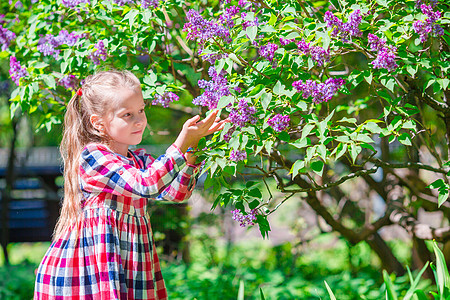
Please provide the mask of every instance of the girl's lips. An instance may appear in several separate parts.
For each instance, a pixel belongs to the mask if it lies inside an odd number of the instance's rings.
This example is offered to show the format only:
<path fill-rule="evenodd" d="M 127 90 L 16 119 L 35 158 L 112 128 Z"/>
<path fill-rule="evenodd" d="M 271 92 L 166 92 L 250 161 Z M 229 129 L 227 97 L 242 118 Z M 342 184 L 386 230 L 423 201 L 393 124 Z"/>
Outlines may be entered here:
<path fill-rule="evenodd" d="M 143 132 L 143 130 L 139 130 L 139 131 L 132 132 L 132 134 L 139 134 Z"/>

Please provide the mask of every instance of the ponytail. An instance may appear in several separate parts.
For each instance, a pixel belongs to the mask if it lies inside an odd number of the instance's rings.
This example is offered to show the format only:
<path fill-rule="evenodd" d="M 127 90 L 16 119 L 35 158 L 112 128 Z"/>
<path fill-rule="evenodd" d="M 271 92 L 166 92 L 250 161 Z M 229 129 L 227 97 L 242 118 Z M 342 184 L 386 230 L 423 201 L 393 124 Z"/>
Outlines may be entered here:
<path fill-rule="evenodd" d="M 58 219 L 53 236 L 54 241 L 61 237 L 68 230 L 78 230 L 82 220 L 82 195 L 79 182 L 80 158 L 81 152 L 86 145 L 92 142 L 107 143 L 107 137 L 95 129 L 90 121 L 90 117 L 94 114 L 104 117 L 108 110 L 104 109 L 110 106 L 112 101 L 116 99 L 118 89 L 125 88 L 137 90 L 141 90 L 139 79 L 132 73 L 128 71 L 104 71 L 87 77 L 82 88 L 77 91 L 67 104 L 64 122 L 64 131 L 61 143 L 60 151 L 64 164 L 64 198 L 59 219 Z"/>

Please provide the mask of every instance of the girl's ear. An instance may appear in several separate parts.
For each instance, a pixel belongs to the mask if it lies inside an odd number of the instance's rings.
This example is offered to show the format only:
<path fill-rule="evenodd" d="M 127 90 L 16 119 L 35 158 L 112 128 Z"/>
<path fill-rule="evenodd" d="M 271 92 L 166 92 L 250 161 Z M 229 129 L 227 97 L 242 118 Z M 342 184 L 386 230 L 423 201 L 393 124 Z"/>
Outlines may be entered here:
<path fill-rule="evenodd" d="M 104 127 L 102 118 L 98 115 L 96 114 L 92 114 L 90 117 L 90 121 L 93 127 L 99 131 L 101 132 L 104 131 Z"/>

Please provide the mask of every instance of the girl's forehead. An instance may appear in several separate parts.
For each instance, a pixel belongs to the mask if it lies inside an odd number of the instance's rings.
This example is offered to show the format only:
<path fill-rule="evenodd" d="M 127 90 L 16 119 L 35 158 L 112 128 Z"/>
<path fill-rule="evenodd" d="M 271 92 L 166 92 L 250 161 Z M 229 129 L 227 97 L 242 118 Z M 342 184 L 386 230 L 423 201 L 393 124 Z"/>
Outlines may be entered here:
<path fill-rule="evenodd" d="M 128 89 L 125 89 L 117 91 L 115 102 L 115 108 L 118 109 L 127 108 L 131 108 L 137 106 L 145 105 L 143 98 L 142 92 L 139 90 Z"/>

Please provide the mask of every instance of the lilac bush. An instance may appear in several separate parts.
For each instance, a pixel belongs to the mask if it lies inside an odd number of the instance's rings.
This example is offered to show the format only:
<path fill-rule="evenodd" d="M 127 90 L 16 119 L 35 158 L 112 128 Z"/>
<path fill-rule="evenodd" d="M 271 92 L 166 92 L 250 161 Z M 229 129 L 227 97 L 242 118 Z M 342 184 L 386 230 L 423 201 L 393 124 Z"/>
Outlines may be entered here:
<path fill-rule="evenodd" d="M 159 104 L 164 107 L 166 108 L 169 107 L 169 104 L 175 101 L 177 101 L 179 100 L 179 96 L 172 92 L 166 92 L 162 95 L 159 95 L 157 94 L 152 102 L 152 105 L 156 105 Z"/>
<path fill-rule="evenodd" d="M 20 64 L 16 57 L 12 56 L 10 58 L 10 66 L 9 73 L 11 77 L 11 78 L 19 87 L 20 78 L 28 76 L 28 73 L 25 67 Z"/>
<path fill-rule="evenodd" d="M 280 132 L 285 130 L 289 125 L 290 119 L 289 115 L 276 114 L 276 115 L 268 119 L 267 123 L 277 132 Z"/>

